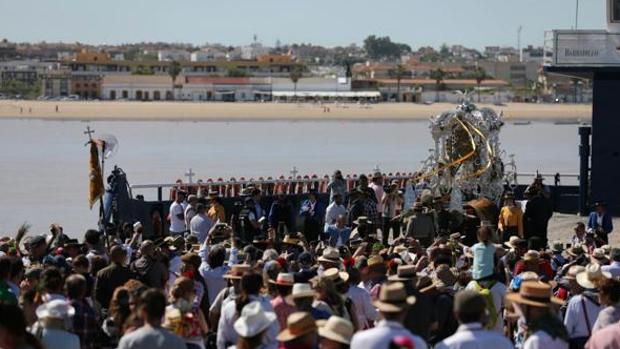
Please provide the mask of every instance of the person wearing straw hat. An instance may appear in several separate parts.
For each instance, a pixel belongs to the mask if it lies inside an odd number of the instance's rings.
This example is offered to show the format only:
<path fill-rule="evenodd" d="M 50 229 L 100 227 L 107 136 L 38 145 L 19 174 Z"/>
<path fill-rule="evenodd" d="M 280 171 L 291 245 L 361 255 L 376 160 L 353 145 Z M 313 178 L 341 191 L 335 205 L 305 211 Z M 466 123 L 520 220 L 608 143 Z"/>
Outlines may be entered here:
<path fill-rule="evenodd" d="M 288 349 L 314 349 L 318 347 L 318 329 L 315 321 L 309 313 L 305 312 L 295 312 L 288 317 L 286 328 L 278 334 L 277 338 L 282 344 L 281 348 Z"/>
<path fill-rule="evenodd" d="M 515 311 L 527 324 L 529 335 L 523 345 L 523 349 L 536 349 L 540 348 L 549 349 L 568 349 L 569 335 L 557 315 L 553 313 L 555 307 L 564 303 L 561 300 L 551 296 L 551 285 L 537 281 L 526 281 L 521 284 L 519 292 L 509 294 L 505 297 L 514 307 Z"/>
<path fill-rule="evenodd" d="M 343 318 L 336 316 L 332 316 L 327 320 L 317 322 L 319 338 L 321 339 L 319 344 L 321 349 L 346 349 L 350 348 L 350 342 L 354 332 L 351 322 Z"/>
<path fill-rule="evenodd" d="M 416 202 L 413 206 L 413 215 L 410 217 L 406 227 L 406 236 L 418 239 L 422 245 L 426 247 L 431 245 L 432 241 L 435 236 L 435 223 L 433 218 L 431 215 L 424 212 L 424 208 L 421 202 Z"/>
<path fill-rule="evenodd" d="M 612 278 L 609 273 L 603 272 L 599 264 L 588 264 L 583 271 L 576 275 L 576 281 L 584 290 L 581 294 L 573 296 L 568 303 L 564 319 L 564 323 L 569 334 L 572 346 L 582 347 L 591 335 L 594 324 L 602 308 L 599 302 L 598 288 L 602 280 Z"/>
<path fill-rule="evenodd" d="M 244 306 L 252 302 L 259 302 L 263 311 L 268 312 L 274 312 L 273 308 L 268 297 L 262 296 L 260 291 L 263 287 L 263 279 L 260 273 L 250 270 L 243 273 L 240 282 L 240 294 L 235 300 L 227 303 L 222 309 L 221 315 L 217 327 L 217 345 L 218 349 L 223 349 L 237 342 L 238 335 L 233 328 L 234 323 L 239 317 Z M 263 339 L 263 344 L 271 348 L 277 345 L 276 337 L 280 329 L 279 323 L 275 320 L 269 327 Z"/>
<path fill-rule="evenodd" d="M 609 260 L 605 254 L 604 250 L 601 248 L 595 248 L 590 255 L 590 263 L 594 263 L 598 264 L 602 266 L 609 264 Z"/>
<path fill-rule="evenodd" d="M 238 337 L 236 346 L 228 348 L 239 349 L 264 349 L 268 347 L 263 344 L 263 339 L 268 329 L 276 320 L 276 314 L 272 312 L 264 311 L 259 302 L 251 302 L 243 307 L 240 317 L 235 321 L 233 326 L 239 337 Z"/>
<path fill-rule="evenodd" d="M 80 340 L 78 336 L 68 331 L 71 327 L 71 319 L 75 313 L 74 308 L 67 302 L 63 300 L 53 300 L 39 306 L 36 310 L 36 314 L 39 320 L 34 326 L 33 331 L 37 337 L 41 339 L 41 343 L 48 349 L 80 349 Z"/>
<path fill-rule="evenodd" d="M 279 273 L 277 276 L 275 281 L 269 279 L 269 282 L 275 285 L 277 292 L 277 296 L 271 300 L 271 304 L 277 317 L 280 327 L 283 328 L 286 326 L 286 321 L 289 315 L 296 311 L 295 305 L 288 301 L 287 302 L 288 297 L 291 293 L 294 283 L 294 277 L 292 273 Z"/>
<path fill-rule="evenodd" d="M 314 299 L 318 295 L 316 291 L 314 291 L 309 283 L 294 283 L 292 291 L 290 297 L 291 301 L 295 304 L 297 311 L 306 312 L 310 313 L 312 317 L 316 320 L 327 320 L 331 315 L 328 311 L 321 310 L 313 306 Z"/>
<path fill-rule="evenodd" d="M 454 349 L 477 348 L 509 349 L 514 348 L 513 344 L 504 336 L 494 331 L 485 330 L 483 324 L 486 317 L 486 302 L 484 298 L 476 292 L 469 290 L 465 290 L 455 294 L 454 305 L 454 316 L 458 321 L 460 325 L 455 333 L 437 344 L 434 349 Z"/>
<path fill-rule="evenodd" d="M 396 282 L 382 287 L 378 300 L 373 303 L 381 314 L 382 320 L 377 323 L 376 327 L 363 331 L 355 333 L 351 341 L 351 348 L 360 349 L 388 349 L 393 337 L 400 336 L 408 337 L 415 345 L 415 349 L 426 349 L 428 345 L 419 337 L 414 335 L 402 325 L 407 310 L 411 304 L 416 302 L 415 297 L 408 297 L 404 286 L 401 282 Z"/>
<path fill-rule="evenodd" d="M 554 241 L 551 245 L 551 266 L 554 272 L 558 272 L 566 262 L 566 260 L 563 255 L 564 247 L 561 241 Z"/>

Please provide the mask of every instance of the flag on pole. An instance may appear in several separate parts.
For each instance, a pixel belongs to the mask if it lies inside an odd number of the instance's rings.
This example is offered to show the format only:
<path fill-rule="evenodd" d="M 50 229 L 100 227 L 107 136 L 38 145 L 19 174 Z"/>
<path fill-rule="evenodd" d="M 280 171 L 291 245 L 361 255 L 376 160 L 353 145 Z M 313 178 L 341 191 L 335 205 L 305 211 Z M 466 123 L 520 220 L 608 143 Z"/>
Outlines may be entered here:
<path fill-rule="evenodd" d="M 101 171 L 99 160 L 99 153 L 97 145 L 95 141 L 90 141 L 90 151 L 89 174 L 89 204 L 91 209 L 96 201 L 103 195 L 104 191 L 103 177 Z"/>

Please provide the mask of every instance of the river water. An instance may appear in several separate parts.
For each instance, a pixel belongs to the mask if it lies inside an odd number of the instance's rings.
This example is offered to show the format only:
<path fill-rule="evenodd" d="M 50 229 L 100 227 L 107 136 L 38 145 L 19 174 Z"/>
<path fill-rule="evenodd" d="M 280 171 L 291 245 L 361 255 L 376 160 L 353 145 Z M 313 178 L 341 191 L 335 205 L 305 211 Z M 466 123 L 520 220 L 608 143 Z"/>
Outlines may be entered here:
<path fill-rule="evenodd" d="M 11 233 L 24 221 L 31 223 L 33 233 L 45 232 L 51 222 L 61 223 L 68 235 L 81 237 L 85 230 L 96 225 L 97 210 L 90 211 L 87 202 L 88 172 L 88 148 L 84 146 L 87 137 L 83 133 L 88 124 L 96 134 L 113 134 L 119 141 L 119 152 L 106 164 L 106 175 L 113 164 L 117 164 L 124 169 L 131 184 L 170 183 L 179 178 L 191 167 L 197 179 L 288 175 L 291 168 L 295 165 L 301 174 L 327 174 L 337 168 L 346 173 L 370 172 L 377 165 L 385 172 L 417 170 L 432 144 L 427 122 L 352 122 L 321 121 L 285 122 L 152 122 L 104 121 L 98 122 L 19 120 L 0 120 L 0 189 L 0 234 Z M 514 154 L 519 172 L 578 173 L 578 138 L 576 125 L 556 125 L 541 122 L 528 125 L 506 125 L 501 132 L 502 147 L 509 154 Z M 147 199 L 156 197 L 154 191 L 143 192 Z"/>

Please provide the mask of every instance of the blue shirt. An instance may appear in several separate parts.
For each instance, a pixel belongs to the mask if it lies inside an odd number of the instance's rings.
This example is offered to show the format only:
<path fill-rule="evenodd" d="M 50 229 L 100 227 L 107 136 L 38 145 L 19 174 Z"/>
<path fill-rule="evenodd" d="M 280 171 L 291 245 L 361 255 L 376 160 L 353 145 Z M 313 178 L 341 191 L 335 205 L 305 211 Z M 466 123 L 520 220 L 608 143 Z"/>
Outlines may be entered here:
<path fill-rule="evenodd" d="M 474 280 L 478 280 L 482 278 L 487 277 L 493 274 L 494 270 L 494 263 L 495 247 L 492 243 L 486 244 L 480 242 L 472 246 L 473 257 L 474 255 L 473 261 L 472 276 Z"/>
<path fill-rule="evenodd" d="M 329 238 L 329 245 L 333 247 L 339 247 L 347 243 L 351 234 L 351 228 L 347 227 L 340 229 L 335 225 L 329 225 L 326 232 Z"/>

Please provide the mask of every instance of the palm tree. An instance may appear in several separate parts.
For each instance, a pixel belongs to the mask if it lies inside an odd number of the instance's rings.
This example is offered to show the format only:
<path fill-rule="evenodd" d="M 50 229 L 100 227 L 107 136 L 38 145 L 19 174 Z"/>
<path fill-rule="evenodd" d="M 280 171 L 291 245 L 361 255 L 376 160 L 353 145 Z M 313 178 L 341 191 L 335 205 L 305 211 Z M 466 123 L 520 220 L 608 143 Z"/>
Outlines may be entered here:
<path fill-rule="evenodd" d="M 439 102 L 439 89 L 442 82 L 446 74 L 445 73 L 441 68 L 437 68 L 439 69 L 431 70 L 430 75 L 431 79 L 435 80 L 436 96 L 436 102 Z"/>
<path fill-rule="evenodd" d="M 302 70 L 300 65 L 296 65 L 289 73 L 289 77 L 292 82 L 293 82 L 294 86 L 294 98 L 296 98 L 297 84 L 299 80 L 302 76 Z"/>
<path fill-rule="evenodd" d="M 396 78 L 397 82 L 397 91 L 396 95 L 397 97 L 397 101 L 400 102 L 401 100 L 400 90 L 401 88 L 401 82 L 402 78 L 406 76 L 407 72 L 407 69 L 402 64 L 398 64 L 396 67 L 395 71 L 392 71 L 392 75 Z"/>
<path fill-rule="evenodd" d="M 480 90 L 482 81 L 486 80 L 488 77 L 484 68 L 480 67 L 476 67 L 475 71 L 474 72 L 474 77 L 476 81 L 477 89 L 477 101 L 479 104 L 481 100 L 480 95 Z"/>
<path fill-rule="evenodd" d="M 172 88 L 173 94 L 172 92 L 172 97 L 174 100 L 174 93 L 176 84 L 176 80 L 182 70 L 179 62 L 175 60 L 170 63 L 168 73 L 172 80 Z"/>

